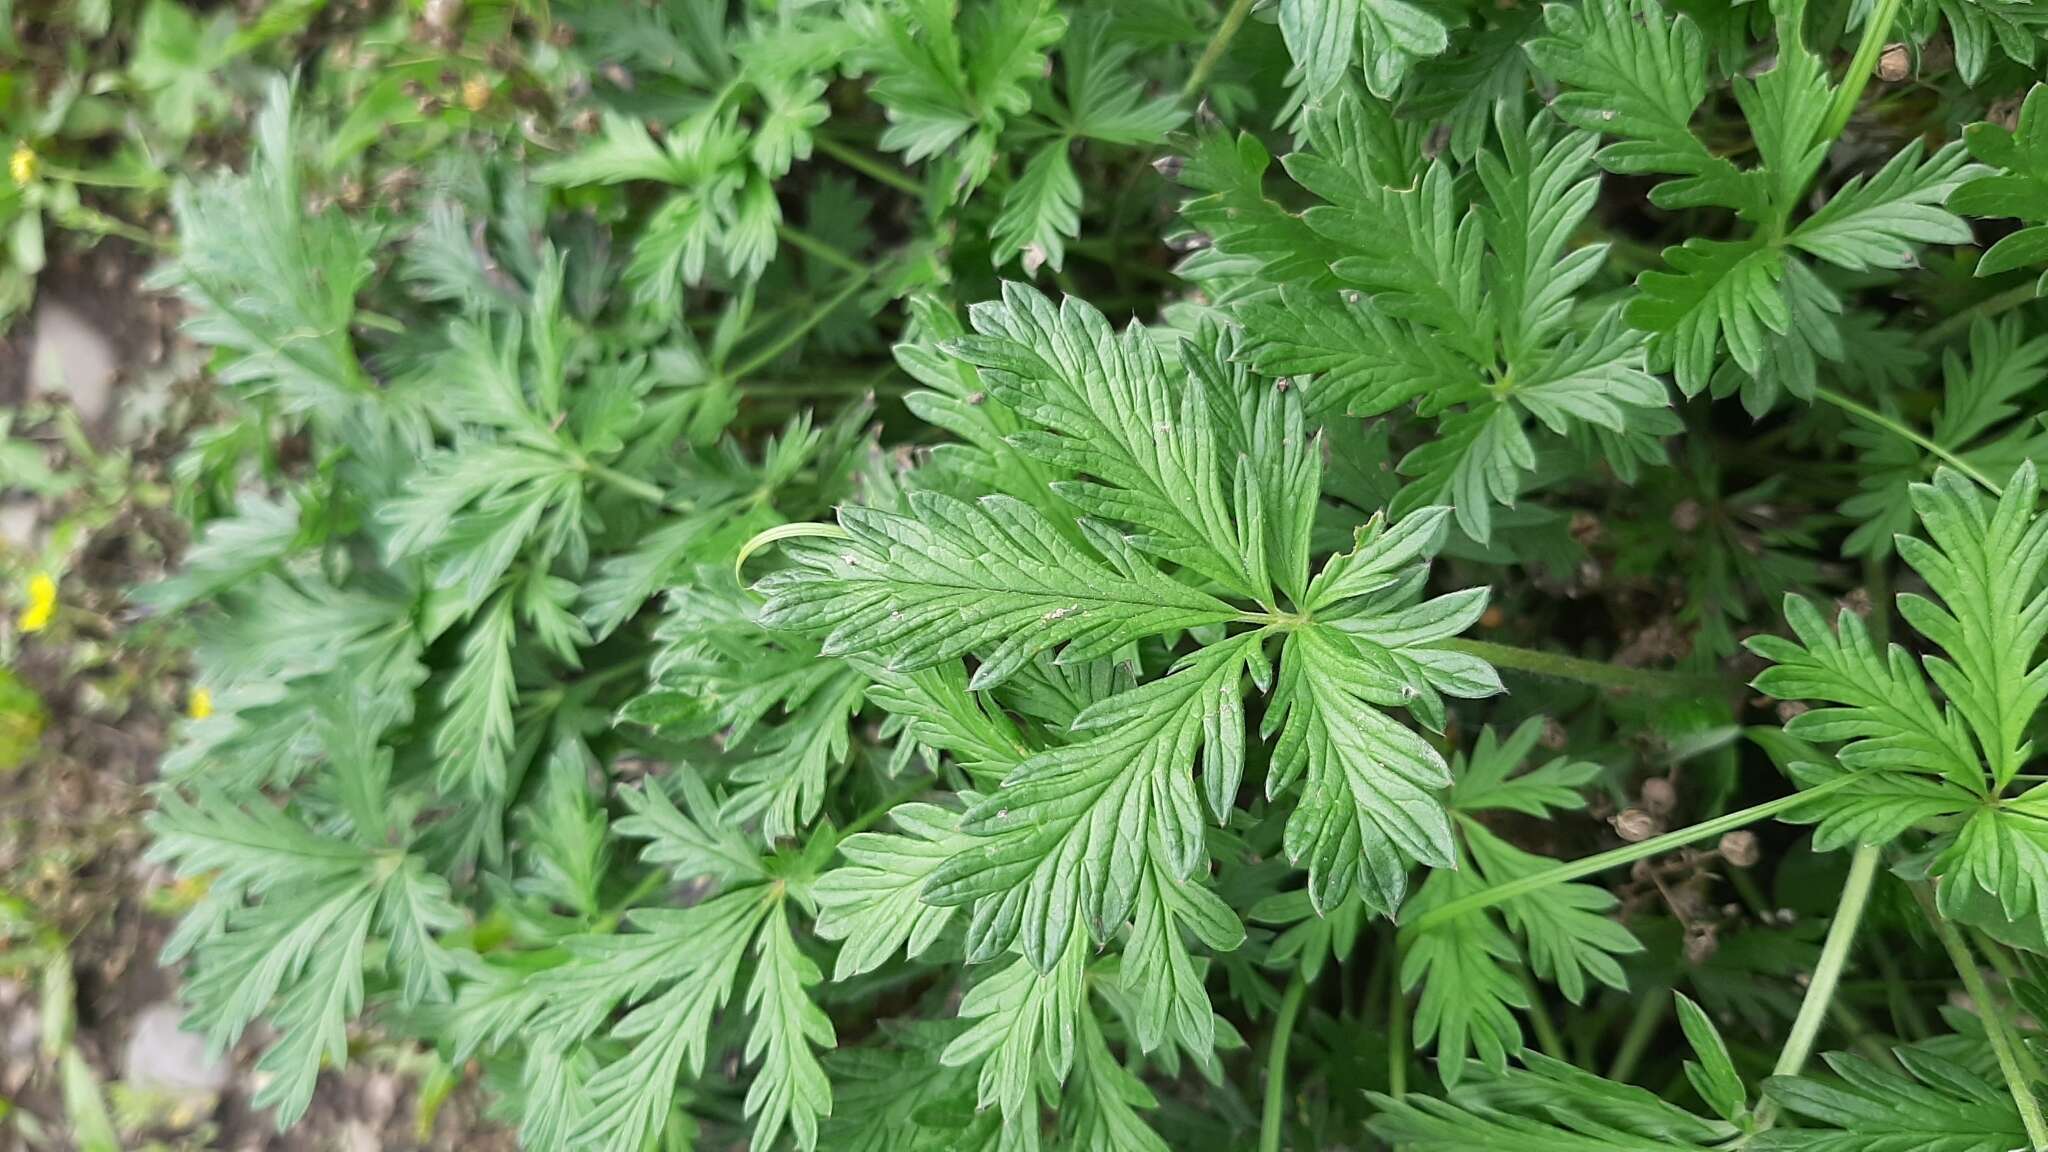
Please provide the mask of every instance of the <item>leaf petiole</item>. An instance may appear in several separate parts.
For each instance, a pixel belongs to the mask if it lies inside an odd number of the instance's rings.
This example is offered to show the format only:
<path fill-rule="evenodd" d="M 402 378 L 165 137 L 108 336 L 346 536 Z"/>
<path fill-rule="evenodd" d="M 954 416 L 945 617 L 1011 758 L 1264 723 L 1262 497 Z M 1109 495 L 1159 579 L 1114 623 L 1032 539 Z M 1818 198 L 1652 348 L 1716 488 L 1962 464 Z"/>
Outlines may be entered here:
<path fill-rule="evenodd" d="M 1259 1147 L 1260 1152 L 1279 1152 L 1285 1096 L 1286 1065 L 1287 1049 L 1305 995 L 1306 983 L 1298 970 L 1287 987 L 1277 1016 L 1268 1054 L 1266 1082 Z"/>
<path fill-rule="evenodd" d="M 1806 801 L 1842 789 L 1863 779 L 1862 772 L 1848 772 L 1810 788 L 1658 836 L 1534 873 L 1460 897 L 1430 910 L 1415 921 L 1416 931 L 1425 931 L 1465 914 L 1570 881 L 1732 831 L 1790 809 Z"/>
<path fill-rule="evenodd" d="M 1923 886 L 1915 886 L 1915 894 L 1963 983 L 1965 991 L 1977 1008 L 1979 1017 L 2026 1131 L 2031 1148 L 2038 1152 L 2048 1149 L 2048 1125 L 2032 1087 L 2032 1078 L 2023 1069 L 2018 1051 L 1994 1005 L 1989 988 L 1967 943 L 1954 925 L 1943 916 Z"/>

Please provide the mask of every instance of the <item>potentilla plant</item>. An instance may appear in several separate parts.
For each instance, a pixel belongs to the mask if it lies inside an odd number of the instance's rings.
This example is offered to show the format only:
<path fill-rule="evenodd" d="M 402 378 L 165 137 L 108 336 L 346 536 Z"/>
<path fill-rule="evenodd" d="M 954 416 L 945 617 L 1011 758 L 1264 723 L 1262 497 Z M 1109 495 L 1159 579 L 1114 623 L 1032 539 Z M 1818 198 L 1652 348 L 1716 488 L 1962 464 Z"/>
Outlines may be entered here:
<path fill-rule="evenodd" d="M 417 195 L 368 215 L 311 211 L 325 126 L 275 86 L 247 170 L 184 189 L 167 285 L 183 298 L 231 414 L 185 468 L 199 530 L 182 573 L 137 595 L 194 621 L 196 673 L 214 701 L 163 766 L 155 854 L 205 887 L 172 941 L 194 1027 L 224 1049 L 262 1031 L 263 1103 L 291 1124 L 366 1026 L 413 1037 L 451 1075 L 477 1075 L 527 1149 L 854 1149 L 1965 1150 L 2048 1148 L 2039 1098 L 2048 977 L 2048 798 L 2032 751 L 2048 686 L 2048 520 L 2038 511 L 2048 339 L 2035 308 L 2048 191 L 2048 17 L 2019 1 L 1709 4 L 1291 0 L 1064 10 L 1042 0 L 564 7 L 553 42 L 589 69 L 587 136 L 454 154 L 415 173 Z"/>

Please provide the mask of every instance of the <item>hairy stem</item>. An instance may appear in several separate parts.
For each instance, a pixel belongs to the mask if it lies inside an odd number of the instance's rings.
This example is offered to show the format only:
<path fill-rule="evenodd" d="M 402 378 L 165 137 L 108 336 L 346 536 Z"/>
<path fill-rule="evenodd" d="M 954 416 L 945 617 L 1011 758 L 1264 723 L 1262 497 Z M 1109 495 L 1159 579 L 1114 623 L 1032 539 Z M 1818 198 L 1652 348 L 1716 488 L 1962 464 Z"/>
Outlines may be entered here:
<path fill-rule="evenodd" d="M 1877 949 L 1872 953 L 1885 990 L 1895 1033 L 1908 1040 L 1922 1039 L 1933 1034 L 1928 1019 L 1895 957 L 1884 949 Z"/>
<path fill-rule="evenodd" d="M 1830 106 L 1823 128 L 1823 138 L 1831 141 L 1840 136 L 1872 74 L 1876 62 L 1902 4 L 1902 0 L 1877 0 L 1876 9 L 1866 18 L 1861 40 Z"/>
<path fill-rule="evenodd" d="M 586 461 L 585 468 L 591 475 L 621 491 L 645 502 L 659 506 L 667 505 L 669 498 L 663 490 L 654 484 L 620 472 L 603 464 Z"/>
<path fill-rule="evenodd" d="M 1231 42 L 1243 25 L 1253 6 L 1252 0 L 1234 0 L 1188 77 L 1181 94 L 1183 100 L 1191 99 L 1199 93 L 1222 58 Z"/>
<path fill-rule="evenodd" d="M 1967 943 L 1954 925 L 1941 915 L 1938 908 L 1920 885 L 1914 889 L 1923 909 L 1963 983 L 1966 992 L 1977 1008 L 1979 1017 L 2027 1133 L 2030 1147 L 2037 1152 L 2048 1150 L 2048 1126 L 2034 1092 L 2031 1079 L 2023 1069 L 2014 1042 L 1997 1010 L 1988 986 Z"/>
<path fill-rule="evenodd" d="M 899 807 L 932 790 L 935 784 L 934 780 L 925 778 L 897 790 L 886 797 L 848 823 L 839 833 L 839 840 L 843 840 L 868 829 Z"/>
<path fill-rule="evenodd" d="M 1636 1067 L 1655 1035 L 1672 998 L 1672 989 L 1667 985 L 1657 985 L 1639 998 L 1621 1043 L 1605 1075 L 1608 1080 L 1625 1081 L 1632 1077 Z"/>
<path fill-rule="evenodd" d="M 2004 945 L 1980 929 L 1972 927 L 1967 930 L 1966 937 L 1997 973 L 2008 988 L 2027 978 L 2025 974 L 2006 953 Z M 2015 1043 L 2014 1055 L 2027 1083 L 2039 1083 L 2044 1081 L 2043 1070 L 2026 1043 Z"/>
<path fill-rule="evenodd" d="M 1279 1152 L 1284 1111 L 1287 1050 L 1295 1024 L 1305 996 L 1306 983 L 1301 974 L 1296 972 L 1285 991 L 1270 1042 L 1259 1148 L 1261 1152 Z"/>
<path fill-rule="evenodd" d="M 800 229 L 786 224 L 778 227 L 778 235 L 793 246 L 845 272 L 860 274 L 866 272 L 866 265 L 827 242 Z"/>
<path fill-rule="evenodd" d="M 1922 349 L 1937 348 L 1952 338 L 1967 331 L 1978 318 L 1991 318 L 2037 300 L 2035 280 L 2030 277 L 2025 283 L 1993 295 L 1947 317 L 1923 331 L 1915 340 L 1915 344 Z"/>
<path fill-rule="evenodd" d="M 818 151 L 846 167 L 914 198 L 922 198 L 924 189 L 915 179 L 901 170 L 825 134 L 819 133 L 813 135 L 813 142 Z"/>
<path fill-rule="evenodd" d="M 1497 667 L 1547 678 L 1569 680 L 1611 690 L 1634 692 L 1659 696 L 1703 696 L 1723 692 L 1730 686 L 1718 678 L 1624 667 L 1597 661 L 1473 639 L 1454 638 L 1444 642 L 1442 646 L 1484 659 Z"/>
<path fill-rule="evenodd" d="M 1568 1060 L 1569 1056 L 1561 1035 L 1547 1007 L 1542 1000 L 1541 987 L 1524 969 L 1520 974 L 1521 983 L 1529 1003 L 1528 1016 L 1537 1040 L 1538 1049 L 1546 1055 L 1561 1060 Z"/>
<path fill-rule="evenodd" d="M 1389 1096 L 1397 1100 L 1405 1096 L 1408 1061 L 1408 1008 L 1401 975 L 1401 960 L 1398 934 L 1391 938 L 1392 961 L 1389 965 L 1388 1046 L 1388 1058 Z"/>
<path fill-rule="evenodd" d="M 1996 496 L 2003 496 L 2002 487 L 1959 456 L 1905 424 L 1828 388 L 1823 387 L 1816 390 L 1817 397 L 1880 428 L 1899 436 L 1953 467 Z"/>
<path fill-rule="evenodd" d="M 1882 851 L 1875 845 L 1857 846 L 1823 945 L 1822 952 L 1785 1044 L 1774 1067 L 1773 1075 L 1790 1076 L 1799 1074 L 1811 1052 L 1849 953 L 1864 909 L 1868 900 Z"/>
<path fill-rule="evenodd" d="M 1639 842 L 1570 862 L 1462 896 L 1430 910 L 1415 921 L 1417 930 L 1425 930 L 1466 914 L 1558 884 L 1568 882 L 1729 832 L 1795 807 L 1801 803 L 1862 781 L 1861 772 L 1849 772 L 1804 790 Z"/>
<path fill-rule="evenodd" d="M 749 358 L 738 367 L 725 374 L 728 379 L 743 379 L 771 363 L 849 299 L 867 283 L 873 272 L 871 268 L 864 267 L 849 276 L 834 294 L 818 305 L 798 323 L 787 329 L 771 343 Z"/>

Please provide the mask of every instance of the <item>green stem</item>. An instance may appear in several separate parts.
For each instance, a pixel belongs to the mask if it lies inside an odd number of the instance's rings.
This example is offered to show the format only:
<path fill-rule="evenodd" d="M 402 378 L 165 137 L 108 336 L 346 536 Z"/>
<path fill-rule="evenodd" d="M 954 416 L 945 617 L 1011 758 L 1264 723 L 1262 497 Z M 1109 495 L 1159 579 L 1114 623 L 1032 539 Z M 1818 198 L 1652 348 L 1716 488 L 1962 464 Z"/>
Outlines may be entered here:
<path fill-rule="evenodd" d="M 1306 983 L 1300 973 L 1296 972 L 1285 991 L 1271 1039 L 1267 1060 L 1267 1075 L 1259 1146 L 1260 1152 L 1278 1152 L 1281 1145 L 1282 1120 L 1285 1100 L 1286 1058 L 1291 1035 L 1305 996 Z"/>
<path fill-rule="evenodd" d="M 2031 1080 L 2023 1070 L 2012 1039 L 2008 1034 L 1991 997 L 1990 990 L 1965 940 L 1922 889 L 1916 885 L 1916 895 L 1963 983 L 1966 993 L 1974 1003 L 2004 1079 L 2021 1117 L 2031 1148 L 2039 1152 L 2048 1149 L 2048 1126 L 2034 1093 Z"/>
<path fill-rule="evenodd" d="M 846 272 L 860 274 L 866 272 L 866 266 L 827 242 L 787 224 L 778 227 L 778 234 L 786 241 L 805 252 Z"/>
<path fill-rule="evenodd" d="M 1183 101 L 1191 99 L 1199 93 L 1222 58 L 1232 40 L 1242 27 L 1253 6 L 1252 0 L 1234 0 L 1182 88 L 1181 97 Z"/>
<path fill-rule="evenodd" d="M 1897 1065 L 1892 1052 L 1874 1032 L 1868 1021 L 1838 994 L 1831 1002 L 1828 1012 L 1832 1022 L 1848 1040 L 1850 1047 L 1877 1065 Z M 1843 989 L 1838 984 L 1837 993 Z"/>
<path fill-rule="evenodd" d="M 669 874 L 665 869 L 657 868 L 643 876 L 627 894 L 605 911 L 594 921 L 591 931 L 597 934 L 607 934 L 614 931 L 625 916 L 647 897 L 670 882 Z"/>
<path fill-rule="evenodd" d="M 1816 390 L 1817 397 L 1880 428 L 1899 436 L 1958 470 L 1996 496 L 2003 496 L 2002 488 L 1965 460 L 1907 425 L 1830 389 L 1822 387 Z"/>
<path fill-rule="evenodd" d="M 1902 4 L 1902 0 L 1878 0 L 1877 7 L 1866 20 L 1861 40 L 1830 106 L 1823 127 L 1823 139 L 1831 141 L 1840 136 L 1872 74 L 1875 64 Z"/>
<path fill-rule="evenodd" d="M 1973 927 L 1967 929 L 1967 938 L 1974 943 L 1975 948 L 1988 962 L 2009 989 L 2028 978 L 2026 974 L 2006 953 L 2005 946 L 1981 929 Z M 2023 1043 L 2017 1043 L 2013 1051 L 2027 1083 L 2039 1083 L 2044 1081 L 2042 1070 L 2029 1047 Z"/>
<path fill-rule="evenodd" d="M 1389 1096 L 1397 1101 L 1405 1097 L 1408 1062 L 1408 1006 L 1402 980 L 1398 935 L 1391 937 L 1390 949 L 1393 954 L 1389 965 L 1388 1048 Z"/>
<path fill-rule="evenodd" d="M 585 468 L 593 476 L 621 491 L 649 503 L 661 506 L 668 504 L 668 496 L 662 489 L 651 483 L 625 474 L 602 464 L 586 461 Z"/>
<path fill-rule="evenodd" d="M 1656 696 L 1707 696 L 1726 691 L 1730 685 L 1714 677 L 1622 667 L 1608 663 L 1468 638 L 1452 638 L 1441 646 L 1481 658 L 1497 667 L 1547 678 L 1568 680 L 1615 691 L 1636 692 Z"/>
<path fill-rule="evenodd" d="M 1922 332 L 1915 340 L 1916 346 L 1926 350 L 1939 347 L 1950 339 L 1968 330 L 1977 319 L 1994 317 L 2038 299 L 2035 280 L 2030 278 L 2025 283 L 1993 295 L 1947 317 Z"/>
<path fill-rule="evenodd" d="M 931 790 L 934 786 L 934 781 L 926 779 L 896 791 L 847 824 L 838 834 L 841 841 L 872 826 L 899 806 Z"/>
<path fill-rule="evenodd" d="M 1572 881 L 1734 830 L 1775 815 L 1807 801 L 1861 782 L 1863 772 L 1849 772 L 1807 789 L 1642 841 L 1567 863 L 1463 896 L 1430 910 L 1415 921 L 1416 931 L 1424 931 L 1466 914 L 1561 883 Z"/>
<path fill-rule="evenodd" d="M 1525 969 L 1519 975 L 1529 1007 L 1527 1014 L 1536 1035 L 1538 1048 L 1546 1055 L 1562 1061 L 1568 1061 L 1569 1057 L 1563 1039 L 1542 999 L 1541 990 Z"/>
<path fill-rule="evenodd" d="M 1641 997 L 1619 1048 L 1606 1074 L 1608 1080 L 1625 1081 L 1631 1077 L 1644 1052 L 1655 1035 L 1671 1000 L 1673 990 L 1667 985 L 1659 985 Z"/>
<path fill-rule="evenodd" d="M 1825 1020 L 1854 939 L 1863 912 L 1866 907 L 1881 854 L 1879 846 L 1866 844 L 1856 847 L 1818 961 L 1786 1041 L 1773 1068 L 1773 1076 L 1797 1076 L 1803 1069 Z M 1769 1127 L 1775 1117 L 1774 1105 L 1768 1099 L 1758 1108 L 1757 1121 L 1759 1129 Z"/>
<path fill-rule="evenodd" d="M 1894 1030 L 1905 1038 L 1915 1040 L 1931 1036 L 1931 1026 L 1913 991 L 1912 984 L 1904 976 L 1894 956 L 1887 950 L 1877 949 L 1872 952 L 1891 1011 Z"/>
<path fill-rule="evenodd" d="M 825 134 L 813 135 L 813 144 L 820 152 L 841 164 L 907 195 L 921 199 L 926 191 L 914 178 L 881 160 L 842 143 Z"/>
<path fill-rule="evenodd" d="M 850 276 L 833 295 L 809 313 L 802 321 L 786 330 L 767 346 L 725 375 L 729 379 L 736 380 L 743 379 L 774 361 L 862 288 L 872 276 L 872 269 L 864 267 Z"/>
<path fill-rule="evenodd" d="M 1995 939 L 1980 929 L 1970 927 L 1967 934 L 1977 950 L 2009 986 L 2023 979 L 2023 974 L 2005 953 Z"/>

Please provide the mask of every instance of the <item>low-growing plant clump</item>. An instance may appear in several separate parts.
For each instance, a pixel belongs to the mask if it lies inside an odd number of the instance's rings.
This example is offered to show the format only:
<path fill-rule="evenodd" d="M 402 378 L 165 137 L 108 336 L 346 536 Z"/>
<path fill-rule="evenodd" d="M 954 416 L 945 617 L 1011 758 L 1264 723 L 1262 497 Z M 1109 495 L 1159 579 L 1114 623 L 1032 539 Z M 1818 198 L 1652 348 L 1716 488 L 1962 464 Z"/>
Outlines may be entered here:
<path fill-rule="evenodd" d="M 230 414 L 191 448 L 178 480 L 197 535 L 180 572 L 135 594 L 143 609 L 188 619 L 207 706 L 163 763 L 153 853 L 205 887 L 171 942 L 194 1027 L 225 1048 L 263 1024 L 262 1103 L 289 1126 L 365 1025 L 412 1037 L 453 1075 L 479 1074 L 525 1148 L 1087 1149 L 2046 1150 L 2048 797 L 2033 746 L 2048 688 L 2048 519 L 2040 511 L 2048 277 L 2048 11 L 2026 0 L 1561 1 L 1349 0 L 783 4 L 679 0 L 489 10 L 546 68 L 518 74 L 524 115 L 380 142 L 300 79 L 271 82 L 246 164 L 178 188 L 176 246 L 156 282 L 180 298 Z"/>

